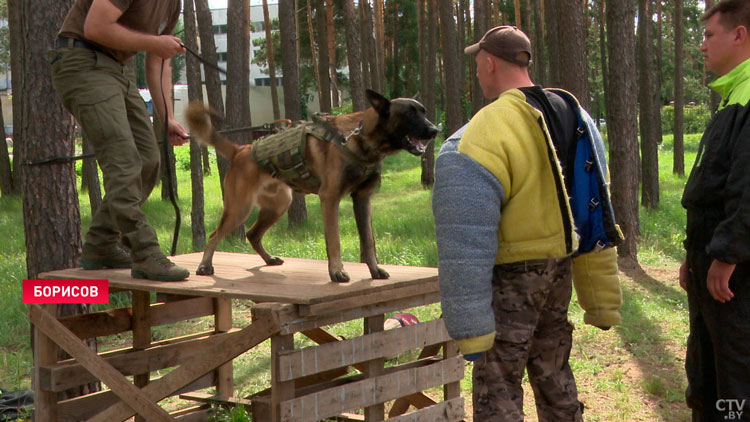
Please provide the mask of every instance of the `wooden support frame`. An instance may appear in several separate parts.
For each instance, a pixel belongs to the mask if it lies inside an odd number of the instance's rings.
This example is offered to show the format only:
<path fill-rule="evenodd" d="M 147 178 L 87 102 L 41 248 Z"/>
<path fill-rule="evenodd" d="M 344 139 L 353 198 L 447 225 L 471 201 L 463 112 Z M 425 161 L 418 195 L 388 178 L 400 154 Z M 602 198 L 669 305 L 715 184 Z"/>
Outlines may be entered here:
<path fill-rule="evenodd" d="M 435 268 L 383 266 L 392 274 L 389 280 L 370 280 L 368 268 L 360 263 L 348 266 L 353 282 L 341 285 L 328 282 L 326 262 L 289 258 L 283 267 L 268 267 L 255 255 L 216 253 L 215 265 L 226 270 L 213 277 L 191 277 L 183 283 L 163 283 L 131 279 L 127 271 L 105 270 L 96 274 L 78 269 L 64 270 L 39 275 L 43 278 L 86 279 L 92 277 L 110 279 L 110 290 L 132 290 L 133 305 L 126 308 L 56 319 L 54 306 L 30 308 L 36 345 L 33 383 L 37 398 L 37 420 L 60 422 L 86 420 L 103 422 L 121 421 L 136 415 L 136 420 L 197 422 L 206 416 L 208 402 L 231 405 L 248 401 L 235 397 L 231 360 L 268 338 L 272 341 L 271 389 L 251 401 L 255 420 L 302 421 L 322 419 L 380 421 L 385 420 L 384 403 L 393 399 L 406 405 L 397 415 L 392 408 L 389 421 L 431 420 L 451 422 L 462 419 L 463 405 L 458 386 L 465 366 L 439 319 L 384 332 L 383 322 L 387 314 L 440 301 Z M 158 341 L 151 341 L 151 327 L 203 316 L 213 316 L 214 330 Z M 132 330 L 134 338 L 130 347 L 98 354 L 85 347 L 83 339 L 116 334 Z M 57 391 L 97 379 L 103 381 L 111 389 L 57 403 Z M 239 299 L 254 300 L 252 324 L 242 329 L 232 328 L 232 301 Z M 353 320 L 363 320 L 363 335 L 346 340 L 327 331 L 327 326 Z M 178 394 L 198 405 L 169 415 L 156 404 L 163 398 Z M 392 356 L 414 349 L 422 350 L 420 358 L 396 365 L 384 363 Z M 312 338 L 319 346 L 294 349 L 296 332 Z M 174 257 L 176 264 L 191 267 L 200 261 L 200 253 Z M 443 400 L 425 396 L 424 388 L 443 388 Z M 58 345 L 72 353 L 73 359 L 58 361 Z M 210 396 L 194 392 L 208 386 L 216 386 L 216 393 Z M 160 379 L 154 377 L 153 370 L 175 368 Z M 255 415 L 256 407 L 265 409 L 264 416 Z M 339 360 L 325 357 L 333 352 Z M 412 404 L 418 409 L 406 414 Z M 364 415 L 351 413 L 360 408 Z"/>

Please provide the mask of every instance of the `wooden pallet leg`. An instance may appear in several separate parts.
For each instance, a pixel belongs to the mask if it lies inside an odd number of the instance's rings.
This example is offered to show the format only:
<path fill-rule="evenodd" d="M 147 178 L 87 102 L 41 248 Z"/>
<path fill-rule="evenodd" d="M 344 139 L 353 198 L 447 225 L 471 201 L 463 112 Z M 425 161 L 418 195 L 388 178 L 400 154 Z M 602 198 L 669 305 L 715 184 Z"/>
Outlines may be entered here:
<path fill-rule="evenodd" d="M 232 330 L 232 303 L 230 298 L 214 298 L 214 303 L 215 333 L 222 333 Z M 217 396 L 224 399 L 229 399 L 233 394 L 233 361 L 231 361 L 217 368 L 215 375 Z"/>
<path fill-rule="evenodd" d="M 132 290 L 132 297 L 133 327 L 133 350 L 142 350 L 149 346 L 151 342 L 150 300 L 150 293 L 145 291 Z M 134 383 L 138 388 L 142 388 L 149 384 L 150 377 L 150 373 L 148 373 L 134 375 Z M 135 418 L 135 422 L 146 422 L 145 418 L 138 414 Z"/>
<path fill-rule="evenodd" d="M 279 352 L 290 350 L 294 349 L 294 334 L 287 335 L 275 335 L 271 337 L 272 369 L 272 392 L 271 404 L 272 422 L 281 422 L 280 403 L 287 400 L 294 399 L 295 395 L 295 391 L 294 380 L 290 381 L 280 382 Z"/>
<path fill-rule="evenodd" d="M 450 383 L 444 385 L 444 401 L 448 401 L 454 398 L 460 397 L 461 393 L 460 381 Z M 443 344 L 443 348 L 444 354 L 443 358 L 448 359 L 457 356 L 459 352 L 458 348 L 455 342 L 449 341 Z"/>
<path fill-rule="evenodd" d="M 364 318 L 364 333 L 365 335 L 383 331 L 384 329 L 384 315 L 377 315 L 375 316 Z M 364 409 L 365 421 L 369 422 L 374 421 L 383 421 L 385 418 L 385 408 L 383 403 L 379 403 Z M 373 378 L 381 375 L 384 371 L 384 365 L 385 361 L 384 357 L 363 363 L 366 367 L 365 376 L 369 378 Z"/>
<path fill-rule="evenodd" d="M 39 369 L 42 366 L 56 363 L 58 360 L 59 348 L 54 341 L 47 336 L 34 325 L 32 325 L 32 331 L 33 357 L 34 365 L 32 379 L 32 387 L 34 391 L 34 420 L 54 422 L 58 421 L 57 393 L 40 390 Z M 57 305 L 54 304 L 38 305 L 52 315 L 57 315 Z"/>

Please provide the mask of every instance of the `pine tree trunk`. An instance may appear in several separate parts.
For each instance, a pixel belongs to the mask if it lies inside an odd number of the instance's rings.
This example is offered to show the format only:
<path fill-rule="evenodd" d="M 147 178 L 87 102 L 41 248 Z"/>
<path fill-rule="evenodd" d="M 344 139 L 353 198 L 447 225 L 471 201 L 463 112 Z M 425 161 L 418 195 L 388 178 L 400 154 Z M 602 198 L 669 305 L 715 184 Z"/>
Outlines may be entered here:
<path fill-rule="evenodd" d="M 610 159 L 612 200 L 616 218 L 626 238 L 618 248 L 618 256 L 637 261 L 637 243 L 639 235 L 638 208 L 638 173 L 632 170 L 637 168 L 638 156 L 636 106 L 637 98 L 635 63 L 635 47 L 633 27 L 635 16 L 634 4 L 629 1 L 613 1 L 608 4 L 606 12 L 607 31 L 609 35 L 609 42 L 607 46 L 609 54 L 609 92 L 607 96 L 609 155 Z"/>
<path fill-rule="evenodd" d="M 311 0 L 307 0 L 307 8 L 306 21 L 308 29 L 310 46 L 311 57 L 313 66 L 313 69 L 318 69 L 318 61 L 316 53 L 315 42 L 316 38 L 314 33 L 312 19 L 313 13 L 312 11 Z M 316 84 L 316 88 L 319 100 L 321 112 L 325 112 L 323 105 L 323 96 L 321 90 L 321 76 L 319 72 L 315 72 Z"/>
<path fill-rule="evenodd" d="M 584 12 L 580 0 L 555 0 L 557 5 L 557 12 L 558 18 L 557 23 L 559 44 L 560 52 L 566 52 L 559 57 L 559 86 L 573 93 L 584 108 L 589 108 L 588 73 L 588 66 Z"/>
<path fill-rule="evenodd" d="M 356 19 L 353 0 L 344 0 L 343 4 L 345 25 L 348 62 L 349 66 L 353 111 L 361 111 L 366 109 L 365 90 L 363 85 L 361 57 L 361 44 Z"/>
<path fill-rule="evenodd" d="M 296 20 L 294 4 L 294 0 L 279 0 L 279 17 L 281 41 L 280 45 L 282 62 L 282 68 L 284 87 L 285 118 L 295 121 L 301 120 L 301 103 L 299 73 L 298 74 Z M 307 212 L 304 199 L 304 195 L 295 193 L 293 201 L 288 213 L 288 221 L 290 226 L 296 226 L 307 220 Z"/>
<path fill-rule="evenodd" d="M 486 19 L 489 14 L 489 4 L 488 0 L 475 0 L 474 3 L 475 12 L 474 17 L 474 35 L 473 39 L 475 43 L 479 41 L 489 28 Z M 472 64 L 472 115 L 476 114 L 486 103 L 483 92 L 478 80 L 475 76 L 476 68 Z M 473 63 L 475 61 L 469 60 Z"/>
<path fill-rule="evenodd" d="M 436 122 L 436 67 L 437 45 L 437 10 L 436 0 L 423 0 L 426 10 L 422 9 L 423 13 L 426 13 L 426 22 L 423 37 L 427 39 L 419 45 L 426 46 L 426 50 L 423 54 L 421 82 L 422 97 L 426 111 L 426 117 L 432 122 Z M 421 184 L 425 187 L 430 187 L 434 185 L 435 179 L 435 144 L 431 141 L 421 159 Z"/>
<path fill-rule="evenodd" d="M 534 31 L 530 34 L 532 43 L 533 54 L 531 70 L 537 83 L 543 86 L 547 86 L 547 77 L 545 53 L 545 46 L 543 22 L 544 18 L 542 11 L 541 4 L 542 0 L 532 0 L 534 14 L 533 18 L 534 24 Z"/>
<path fill-rule="evenodd" d="M 230 128 L 239 128 L 246 127 L 251 125 L 249 85 L 250 61 L 249 57 L 250 47 L 250 7 L 248 2 L 244 0 L 229 0 L 227 12 L 227 44 L 234 47 L 228 49 L 227 58 L 226 113 L 226 125 Z M 239 132 L 234 132 L 227 135 L 229 139 L 240 145 L 249 143 L 251 139 L 251 134 Z M 242 242 L 246 241 L 244 221 L 231 233 Z"/>
<path fill-rule="evenodd" d="M 195 0 L 195 9 L 202 56 L 211 63 L 218 63 L 218 56 L 216 49 L 213 32 L 212 20 L 210 10 L 208 6 L 208 0 Z M 224 105 L 219 72 L 211 67 L 204 67 L 206 89 L 209 106 L 220 116 L 224 116 Z M 222 193 L 222 198 L 224 195 L 224 177 L 229 166 L 229 160 L 217 153 L 217 162 Z M 223 129 L 224 125 L 223 119 L 212 116 L 211 118 L 213 126 L 218 130 Z"/>
<path fill-rule="evenodd" d="M 326 6 L 327 38 L 328 37 L 327 43 L 330 71 L 332 102 L 331 100 L 332 107 L 339 107 L 340 105 L 339 87 L 337 75 L 336 41 L 335 37 L 333 0 L 325 0 Z"/>
<path fill-rule="evenodd" d="M 546 46 L 548 51 L 549 67 L 549 72 L 548 79 L 549 86 L 556 87 L 561 86 L 562 46 L 560 36 L 560 29 L 557 27 L 562 23 L 564 28 L 568 22 L 559 22 L 557 14 L 558 12 L 558 3 L 564 0 L 544 0 L 546 12 L 544 16 L 545 20 L 545 25 L 547 33 L 546 42 Z"/>
<path fill-rule="evenodd" d="M 329 58 L 329 51 L 327 47 L 328 43 L 328 29 L 326 15 L 325 4 L 324 0 L 318 0 L 316 6 L 317 43 L 318 46 L 319 60 L 317 64 L 317 73 L 320 84 L 320 91 L 321 95 L 319 102 L 321 112 L 330 113 L 332 109 L 331 98 L 332 100 L 331 90 L 331 86 Z"/>
<path fill-rule="evenodd" d="M 270 16 L 268 6 L 268 0 L 263 0 L 263 6 L 264 22 L 266 37 L 267 58 L 268 62 L 270 83 L 272 100 L 273 114 L 275 120 L 279 120 L 281 118 L 278 94 L 278 90 L 276 76 L 276 72 L 274 60 L 274 54 L 272 32 Z"/>
<path fill-rule="evenodd" d="M 375 44 L 375 56 L 378 70 L 377 70 L 379 79 L 378 82 L 378 92 L 384 95 L 385 87 L 385 42 L 384 19 L 384 0 L 374 0 L 374 12 L 373 16 L 374 22 Z"/>
<path fill-rule="evenodd" d="M 685 176 L 684 163 L 684 101 L 683 62 L 684 53 L 683 50 L 683 0 L 675 0 L 674 5 L 674 15 L 675 35 L 674 42 L 675 48 L 674 105 L 674 127 L 673 131 L 674 141 L 674 150 L 673 173 L 681 177 Z"/>
<path fill-rule="evenodd" d="M 57 33 L 73 1 L 48 0 L 15 4 L 10 1 L 9 7 L 19 7 L 20 17 L 10 25 L 20 25 L 21 33 L 34 34 L 36 42 L 26 42 L 16 63 L 17 74 L 24 74 L 21 84 L 14 80 L 17 94 L 21 99 L 17 123 L 25 128 L 17 142 L 19 147 L 16 160 L 32 161 L 55 156 L 71 156 L 74 152 L 74 124 L 70 115 L 63 107 L 52 83 L 50 67 L 47 61 L 47 52 L 52 49 Z M 33 279 L 43 272 L 76 267 L 81 254 L 81 224 L 74 166 L 73 162 L 21 167 L 21 182 L 26 250 L 27 276 Z M 61 392 L 61 398 L 70 398 L 100 390 L 98 382 Z M 75 305 L 68 304 L 57 307 L 61 315 L 91 311 L 90 305 Z M 90 339 L 85 342 L 96 351 L 96 339 Z"/>
<path fill-rule="evenodd" d="M 459 79 L 459 68 L 460 64 L 456 43 L 456 29 L 453 14 L 452 0 L 439 0 L 440 26 L 440 30 L 446 81 L 444 87 L 446 94 L 446 100 L 445 104 L 447 133 L 453 133 L 462 126 L 461 109 L 461 83 Z"/>
<path fill-rule="evenodd" d="M 642 161 L 641 166 L 641 177 L 642 189 L 641 202 L 646 208 L 654 209 L 658 208 L 659 198 L 658 145 L 656 128 L 657 122 L 653 121 L 654 115 L 653 110 L 655 106 L 653 93 L 654 89 L 654 64 L 652 54 L 653 48 L 651 10 L 651 0 L 639 0 L 638 27 L 638 70 L 639 80 L 638 85 L 641 146 Z"/>
<path fill-rule="evenodd" d="M 192 192 L 191 199 L 191 217 L 192 251 L 202 251 L 206 245 L 205 215 L 204 208 L 204 189 L 201 156 L 202 150 L 200 142 L 193 138 L 190 142 L 190 163 Z M 187 54 L 186 59 L 186 74 L 188 86 L 188 96 L 189 102 L 197 101 L 203 103 L 203 88 L 200 63 L 194 56 Z M 185 31 L 185 45 L 194 51 L 198 51 L 197 28 L 194 5 L 192 0 L 185 0 L 184 5 L 183 15 Z"/>
<path fill-rule="evenodd" d="M 365 0 L 360 0 L 357 11 L 359 20 L 358 25 L 360 32 L 360 42 L 362 58 L 362 69 L 363 87 L 373 89 L 371 70 L 370 45 L 372 42 L 370 39 L 372 35 L 368 36 L 367 29 L 365 7 Z"/>

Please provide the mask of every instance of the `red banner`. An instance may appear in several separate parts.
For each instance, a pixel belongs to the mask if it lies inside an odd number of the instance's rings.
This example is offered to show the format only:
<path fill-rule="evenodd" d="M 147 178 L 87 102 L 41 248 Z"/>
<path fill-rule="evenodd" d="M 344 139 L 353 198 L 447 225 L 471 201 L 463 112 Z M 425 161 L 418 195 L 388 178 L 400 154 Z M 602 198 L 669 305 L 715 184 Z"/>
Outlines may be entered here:
<path fill-rule="evenodd" d="M 45 279 L 25 279 L 22 287 L 24 304 L 47 304 L 51 303 L 58 304 L 84 303 L 89 304 L 105 304 L 109 302 L 109 285 L 108 280 L 99 280 Z"/>

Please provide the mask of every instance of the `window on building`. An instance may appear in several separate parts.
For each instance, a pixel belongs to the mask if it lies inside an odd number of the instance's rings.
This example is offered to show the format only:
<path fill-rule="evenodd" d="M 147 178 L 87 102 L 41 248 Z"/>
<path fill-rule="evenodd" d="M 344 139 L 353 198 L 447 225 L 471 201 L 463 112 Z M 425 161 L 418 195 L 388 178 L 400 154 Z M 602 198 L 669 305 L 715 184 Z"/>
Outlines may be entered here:
<path fill-rule="evenodd" d="M 261 21 L 257 22 L 252 22 L 252 24 L 253 32 L 264 32 L 265 30 L 265 23 L 264 21 Z"/>
<path fill-rule="evenodd" d="M 218 57 L 218 61 L 221 62 L 226 62 L 227 60 L 227 52 L 219 52 L 217 53 Z"/>
<path fill-rule="evenodd" d="M 267 78 L 255 78 L 255 86 L 270 86 L 270 77 L 265 77 Z M 276 77 L 276 85 L 278 86 L 282 86 L 283 84 L 282 79 L 284 78 L 280 77 Z"/>
<path fill-rule="evenodd" d="M 225 24 L 222 24 L 218 25 L 213 25 L 213 30 L 214 34 L 226 34 L 227 32 L 227 25 Z"/>

